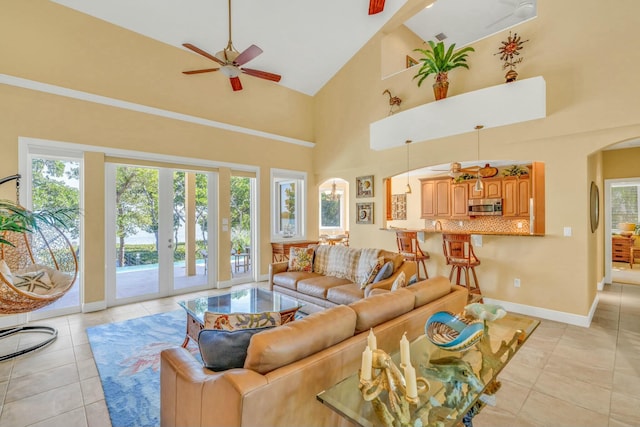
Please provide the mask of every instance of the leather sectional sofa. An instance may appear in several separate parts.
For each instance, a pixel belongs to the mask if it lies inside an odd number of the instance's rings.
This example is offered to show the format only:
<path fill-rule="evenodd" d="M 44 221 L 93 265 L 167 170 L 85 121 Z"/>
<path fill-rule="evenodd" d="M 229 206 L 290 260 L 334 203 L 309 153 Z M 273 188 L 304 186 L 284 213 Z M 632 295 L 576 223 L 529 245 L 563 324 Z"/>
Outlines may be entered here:
<path fill-rule="evenodd" d="M 244 367 L 218 372 L 209 371 L 185 349 L 180 347 L 164 350 L 161 354 L 161 423 L 162 427 L 187 426 L 345 426 L 352 425 L 316 399 L 317 394 L 358 371 L 370 328 L 375 332 L 378 347 L 388 352 L 396 351 L 404 332 L 411 341 L 424 333 L 424 324 L 431 314 L 443 310 L 456 313 L 462 311 L 467 301 L 467 289 L 451 284 L 445 277 L 435 277 L 411 285 L 405 288 L 370 296 L 347 305 L 340 305 L 317 312 L 298 320 L 253 335 L 248 348 Z"/>
<path fill-rule="evenodd" d="M 378 281 L 366 284 L 364 287 L 352 281 L 353 274 L 348 268 L 344 268 L 345 263 L 339 263 L 341 268 L 336 269 L 342 274 L 335 273 L 338 277 L 326 272 L 327 268 L 318 267 L 318 261 L 319 255 L 314 256 L 313 271 L 289 271 L 290 262 L 271 263 L 269 267 L 269 286 L 271 290 L 293 297 L 305 303 L 301 311 L 309 313 L 342 304 L 348 304 L 369 296 L 374 289 L 383 289 L 390 290 L 394 282 L 403 274 L 405 283 L 409 283 L 416 273 L 416 263 L 411 261 L 405 262 L 401 254 L 378 249 L 376 256 L 381 259 L 383 263 L 389 263 L 393 266 L 391 276 Z M 315 250 L 317 254 L 324 254 L 329 257 L 336 253 L 343 253 L 347 252 L 358 255 L 357 251 L 373 251 L 369 249 L 358 249 L 333 246 L 311 245 Z"/>

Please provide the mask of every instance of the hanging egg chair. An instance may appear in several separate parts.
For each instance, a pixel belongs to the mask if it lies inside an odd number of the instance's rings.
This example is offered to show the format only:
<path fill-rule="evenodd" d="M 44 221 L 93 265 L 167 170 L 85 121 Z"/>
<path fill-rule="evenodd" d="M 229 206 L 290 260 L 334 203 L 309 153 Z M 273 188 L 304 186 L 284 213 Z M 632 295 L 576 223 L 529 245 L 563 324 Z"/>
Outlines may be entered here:
<path fill-rule="evenodd" d="M 45 211 L 41 212 L 32 212 L 13 202 L 0 201 L 0 314 L 13 314 L 30 312 L 51 304 L 60 298 L 73 287 L 78 273 L 77 257 L 72 245 L 59 227 L 61 221 L 56 212 Z M 42 326 L 20 326 L 0 331 L 0 339 L 22 332 L 42 332 L 49 335 L 46 340 L 30 347 L 5 355 L 0 355 L 0 361 L 9 359 L 43 347 L 57 338 L 57 331 L 53 328 Z"/>

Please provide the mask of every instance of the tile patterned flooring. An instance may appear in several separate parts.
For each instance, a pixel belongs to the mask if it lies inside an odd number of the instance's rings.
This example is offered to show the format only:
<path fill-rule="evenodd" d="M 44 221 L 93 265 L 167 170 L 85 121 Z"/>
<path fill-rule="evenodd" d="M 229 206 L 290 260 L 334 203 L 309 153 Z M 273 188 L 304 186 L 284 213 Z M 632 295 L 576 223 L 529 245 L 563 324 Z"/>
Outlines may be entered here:
<path fill-rule="evenodd" d="M 544 320 L 526 344 L 501 374 L 502 387 L 498 393 L 497 406 L 485 408 L 474 420 L 475 427 L 524 426 L 588 426 L 609 427 L 640 426 L 640 286 L 608 284 L 600 294 L 600 301 L 590 329 Z M 111 308 L 99 312 L 69 315 L 36 322 L 40 325 L 52 325 L 58 329 L 59 337 L 53 344 L 35 353 L 0 363 L 0 427 L 33 426 L 83 426 L 94 427 L 111 426 L 100 382 L 85 330 L 89 326 L 128 319 L 177 309 L 177 301 L 189 296 L 184 295 Z M 34 338 L 27 335 L 4 339 L 0 344 L 0 352 L 6 353 Z M 197 293 L 211 295 L 224 291 L 217 290 Z"/>

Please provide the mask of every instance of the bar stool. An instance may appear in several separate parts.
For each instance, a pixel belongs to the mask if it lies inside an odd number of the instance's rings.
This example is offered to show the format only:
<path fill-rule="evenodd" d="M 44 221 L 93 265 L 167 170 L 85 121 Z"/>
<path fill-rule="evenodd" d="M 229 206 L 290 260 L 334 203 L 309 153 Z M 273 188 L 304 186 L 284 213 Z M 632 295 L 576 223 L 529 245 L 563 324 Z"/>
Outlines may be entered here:
<path fill-rule="evenodd" d="M 427 253 L 422 251 L 418 243 L 417 236 L 417 232 L 413 231 L 402 231 L 398 230 L 396 233 L 397 244 L 399 253 L 403 256 L 404 260 L 413 261 L 417 263 L 417 270 L 418 280 L 423 280 L 420 276 L 420 265 L 422 265 L 425 275 L 424 280 L 429 278 L 425 262 L 425 260 L 430 259 L 430 255 Z"/>
<path fill-rule="evenodd" d="M 475 269 L 476 266 L 480 265 L 480 261 L 476 256 L 473 249 L 470 238 L 470 234 L 455 234 L 443 233 L 443 250 L 447 265 L 451 265 L 451 270 L 449 278 L 450 282 L 456 273 L 456 279 L 455 284 L 461 285 L 461 274 L 464 270 L 464 284 L 469 292 L 469 300 L 477 299 L 482 303 L 482 296 Z M 473 277 L 473 283 L 471 283 L 469 271 L 470 269 Z M 473 296 L 478 295 L 479 299 Z"/>

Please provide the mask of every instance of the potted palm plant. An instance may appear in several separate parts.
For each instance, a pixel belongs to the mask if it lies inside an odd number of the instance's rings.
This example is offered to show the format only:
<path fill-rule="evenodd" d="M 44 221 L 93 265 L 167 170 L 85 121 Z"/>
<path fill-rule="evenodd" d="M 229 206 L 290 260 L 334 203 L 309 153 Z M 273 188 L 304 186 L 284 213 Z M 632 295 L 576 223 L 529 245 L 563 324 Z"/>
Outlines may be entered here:
<path fill-rule="evenodd" d="M 73 210 L 72 209 L 62 208 L 54 210 L 30 211 L 14 202 L 6 200 L 0 200 L 0 245 L 5 244 L 13 246 L 12 243 L 4 238 L 4 232 L 26 233 L 31 232 L 38 228 L 38 220 L 48 224 L 61 227 L 66 229 L 66 221 L 71 219 L 70 214 Z"/>
<path fill-rule="evenodd" d="M 428 41 L 430 49 L 414 49 L 414 51 L 419 52 L 424 56 L 418 60 L 423 64 L 413 78 L 419 78 L 417 85 L 420 87 L 423 81 L 430 75 L 435 74 L 435 82 L 433 85 L 435 100 L 446 98 L 449 83 L 448 78 L 448 72 L 453 69 L 460 67 L 468 69 L 467 58 L 469 52 L 476 51 L 470 46 L 455 51 L 455 43 L 446 49 L 443 41 L 438 42 Z"/>

